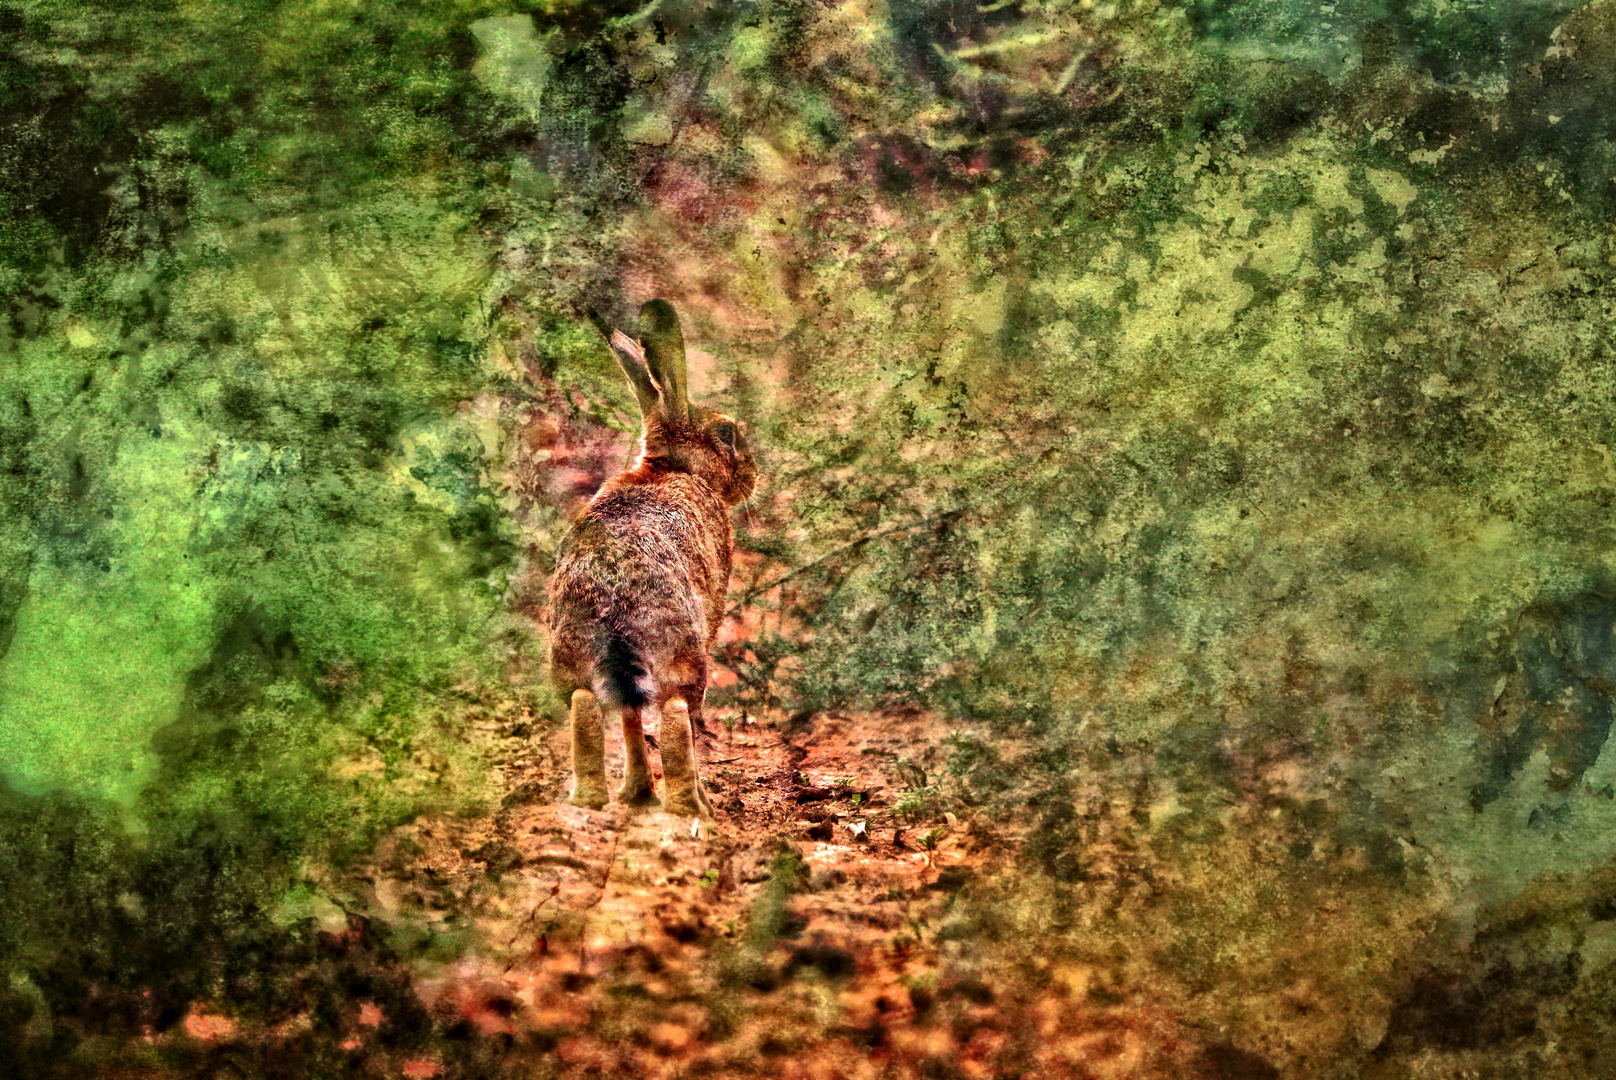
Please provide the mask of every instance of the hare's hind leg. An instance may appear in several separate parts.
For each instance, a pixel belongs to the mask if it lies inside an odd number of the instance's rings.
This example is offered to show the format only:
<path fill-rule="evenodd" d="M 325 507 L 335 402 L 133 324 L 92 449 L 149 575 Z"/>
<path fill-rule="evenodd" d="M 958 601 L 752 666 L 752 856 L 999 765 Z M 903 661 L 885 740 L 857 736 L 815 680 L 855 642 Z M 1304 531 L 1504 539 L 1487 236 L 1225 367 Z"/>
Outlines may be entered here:
<path fill-rule="evenodd" d="M 688 706 L 683 699 L 674 698 L 662 706 L 660 742 L 664 781 L 664 808 L 667 813 L 685 816 L 712 817 L 712 812 L 701 786 L 696 758 L 694 736 Z"/>
<path fill-rule="evenodd" d="M 574 778 L 572 792 L 568 800 L 571 804 L 592 809 L 600 809 L 608 801 L 605 775 L 604 732 L 601 710 L 593 692 L 577 688 L 572 695 L 570 705 L 570 721 Z"/>
<path fill-rule="evenodd" d="M 625 776 L 623 785 L 619 792 L 619 800 L 624 803 L 643 804 L 654 801 L 654 793 L 649 771 L 648 759 L 641 712 L 636 706 L 624 706 L 622 718 L 625 754 Z"/>

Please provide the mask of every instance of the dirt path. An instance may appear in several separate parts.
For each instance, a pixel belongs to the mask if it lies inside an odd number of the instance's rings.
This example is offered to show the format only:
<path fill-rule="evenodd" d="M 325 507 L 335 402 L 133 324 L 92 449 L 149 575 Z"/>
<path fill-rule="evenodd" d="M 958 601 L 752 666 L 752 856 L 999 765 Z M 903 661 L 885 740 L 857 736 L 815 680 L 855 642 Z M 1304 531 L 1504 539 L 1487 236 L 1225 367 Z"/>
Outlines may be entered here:
<path fill-rule="evenodd" d="M 266 1031 L 236 1027 L 224 1002 L 198 1007 L 166 1041 L 189 1040 L 195 1075 L 218 1073 L 229 1062 L 243 1075 L 357 1075 L 425 1080 L 440 1076 L 877 1078 L 1179 1076 L 1188 1043 L 1178 1023 L 1162 1009 L 1107 993 L 1085 966 L 1045 954 L 1035 933 L 978 924 L 980 915 L 1019 903 L 1013 814 L 993 815 L 946 796 L 960 766 L 961 743 L 938 718 L 921 714 L 839 715 L 751 720 L 721 714 L 702 756 L 717 815 L 711 824 L 613 805 L 597 812 L 565 806 L 566 735 L 558 729 L 532 739 L 530 719 L 500 731 L 509 797 L 487 817 L 418 819 L 387 837 L 369 862 L 326 884 L 347 911 L 333 911 L 301 983 L 306 1010 Z M 997 767 L 1014 769 L 1015 747 L 1000 742 Z M 608 737 L 608 769 L 620 775 L 620 748 Z"/>
<path fill-rule="evenodd" d="M 811 1058 L 852 1067 L 894 1041 L 933 1001 L 952 894 L 993 859 L 986 831 L 928 803 L 929 780 L 943 766 L 945 730 L 929 716 L 822 716 L 783 732 L 780 727 L 741 717 L 704 746 L 704 773 L 718 813 L 710 824 L 613 804 L 598 813 L 564 805 L 565 733 L 558 730 L 510 761 L 507 780 L 520 795 L 491 820 L 416 823 L 401 830 L 378 852 L 369 889 L 375 915 L 392 922 L 468 919 L 485 948 L 477 956 L 419 978 L 417 991 L 430 1009 L 453 1005 L 481 1034 L 553 1051 L 566 1072 L 648 1076 L 700 1071 L 778 1071 L 780 1061 Z M 609 739 L 609 770 L 620 774 L 620 746 Z"/>

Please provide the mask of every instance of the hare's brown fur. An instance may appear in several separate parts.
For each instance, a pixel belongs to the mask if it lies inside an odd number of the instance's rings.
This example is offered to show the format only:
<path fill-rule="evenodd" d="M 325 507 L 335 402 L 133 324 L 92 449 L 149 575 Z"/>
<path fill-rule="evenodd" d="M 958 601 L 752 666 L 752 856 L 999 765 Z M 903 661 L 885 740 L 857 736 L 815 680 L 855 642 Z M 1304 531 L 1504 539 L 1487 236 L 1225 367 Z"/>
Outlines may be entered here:
<path fill-rule="evenodd" d="M 596 702 L 621 710 L 627 762 L 622 798 L 644 802 L 652 796 L 642 728 L 646 718 L 661 717 L 666 801 L 671 812 L 708 812 L 696 775 L 692 728 L 700 728 L 708 671 L 708 652 L 722 619 L 731 565 L 732 536 L 727 508 L 750 496 L 757 474 L 738 424 L 730 417 L 691 406 L 685 398 L 683 341 L 671 305 L 651 300 L 640 313 L 647 330 L 638 343 L 615 331 L 608 338 L 639 400 L 643 419 L 640 453 L 633 467 L 606 482 L 564 537 L 551 586 L 552 674 L 557 691 L 572 704 L 576 804 L 599 806 L 605 798 Z"/>

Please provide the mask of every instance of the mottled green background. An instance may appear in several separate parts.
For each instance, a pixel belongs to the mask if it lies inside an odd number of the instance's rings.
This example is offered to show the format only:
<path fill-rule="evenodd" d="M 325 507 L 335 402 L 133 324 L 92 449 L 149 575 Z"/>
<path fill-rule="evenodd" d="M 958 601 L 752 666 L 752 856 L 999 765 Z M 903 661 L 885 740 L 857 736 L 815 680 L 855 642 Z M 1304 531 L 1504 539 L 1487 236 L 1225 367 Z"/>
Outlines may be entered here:
<path fill-rule="evenodd" d="M 90 1075 L 141 1028 L 238 976 L 267 1002 L 324 908 L 314 874 L 423 808 L 474 811 L 501 797 L 473 731 L 490 718 L 553 716 L 531 612 L 565 515 L 620 458 L 633 403 L 581 314 L 669 294 L 701 349 L 696 396 L 718 394 L 753 425 L 766 482 L 740 535 L 766 616 L 728 699 L 796 712 L 905 703 L 945 712 L 958 726 L 952 797 L 993 805 L 1026 823 L 1025 889 L 977 901 L 989 948 L 1115 957 L 1116 988 L 1169 986 L 1187 1016 L 1266 1052 L 1285 1076 L 1594 1076 L 1616 1068 L 1616 750 L 1609 742 L 1615 684 L 1616 3 L 1557 0 L 606 3 L 24 2 L 0 3 L 0 1070 Z M 1097 885 L 1090 850 L 1117 800 L 1131 805 L 1132 886 Z M 1038 745 L 1032 769 L 995 770 L 994 741 L 1014 735 Z"/>

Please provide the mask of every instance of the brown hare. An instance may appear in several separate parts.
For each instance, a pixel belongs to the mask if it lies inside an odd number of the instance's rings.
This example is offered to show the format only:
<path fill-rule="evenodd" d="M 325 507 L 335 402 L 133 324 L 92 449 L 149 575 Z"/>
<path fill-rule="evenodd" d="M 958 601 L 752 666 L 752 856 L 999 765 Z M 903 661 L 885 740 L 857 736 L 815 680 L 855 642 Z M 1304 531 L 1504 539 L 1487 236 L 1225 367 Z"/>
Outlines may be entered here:
<path fill-rule="evenodd" d="M 569 703 L 574 777 L 570 803 L 596 809 L 607 803 L 602 705 L 621 711 L 626 761 L 620 800 L 640 804 L 654 799 L 644 732 L 647 720 L 658 723 L 667 813 L 711 816 L 699 779 L 693 730 L 700 728 L 708 671 L 708 652 L 723 617 L 733 554 L 728 508 L 748 498 L 756 482 L 756 467 L 735 419 L 688 403 L 684 344 L 678 317 L 669 303 L 652 299 L 640 310 L 641 336 L 637 342 L 591 315 L 609 342 L 637 398 L 642 420 L 639 454 L 630 468 L 606 481 L 564 537 L 551 583 L 552 672 L 558 694 Z"/>

